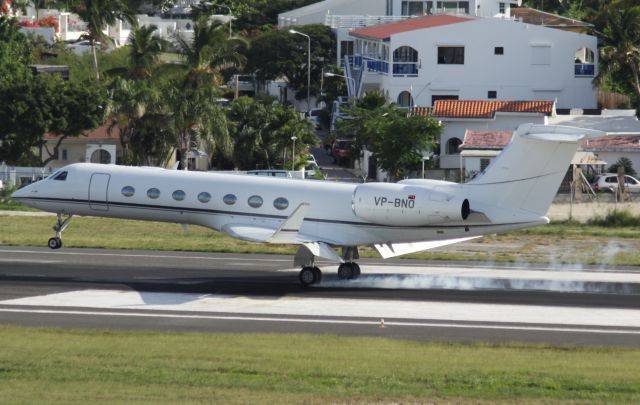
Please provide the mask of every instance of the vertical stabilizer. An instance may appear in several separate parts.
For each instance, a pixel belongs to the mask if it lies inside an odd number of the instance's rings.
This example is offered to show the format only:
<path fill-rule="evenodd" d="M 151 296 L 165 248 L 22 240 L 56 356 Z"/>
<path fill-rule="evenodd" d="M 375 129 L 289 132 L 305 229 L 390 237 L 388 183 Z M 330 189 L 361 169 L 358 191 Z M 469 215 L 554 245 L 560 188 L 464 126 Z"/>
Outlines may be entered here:
<path fill-rule="evenodd" d="M 572 127 L 523 124 L 515 131 L 511 141 L 503 151 L 481 175 L 465 185 L 472 207 L 474 202 L 485 203 L 511 210 L 524 211 L 541 216 L 545 215 L 569 167 L 581 139 L 588 137 L 605 136 L 604 132 Z"/>

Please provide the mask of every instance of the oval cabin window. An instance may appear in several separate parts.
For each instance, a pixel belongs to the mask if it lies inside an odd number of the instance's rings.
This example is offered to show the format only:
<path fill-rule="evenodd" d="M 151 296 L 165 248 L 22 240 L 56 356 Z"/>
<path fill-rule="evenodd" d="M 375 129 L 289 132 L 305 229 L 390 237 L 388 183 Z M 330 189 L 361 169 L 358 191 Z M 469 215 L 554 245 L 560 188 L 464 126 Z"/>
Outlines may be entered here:
<path fill-rule="evenodd" d="M 147 196 L 151 199 L 155 199 L 159 198 L 160 194 L 160 193 L 159 189 L 155 188 L 150 188 L 147 192 Z"/>
<path fill-rule="evenodd" d="M 254 207 L 252 208 L 257 208 L 261 207 L 263 203 L 263 199 L 260 196 L 254 195 L 250 197 L 249 196 L 248 202 L 249 206 Z"/>
<path fill-rule="evenodd" d="M 207 192 L 202 192 L 198 194 L 198 200 L 202 203 L 208 203 L 211 199 L 211 195 Z"/>
<path fill-rule="evenodd" d="M 124 196 L 129 197 L 133 196 L 135 192 L 135 189 L 131 186 L 124 186 L 121 191 Z"/>
<path fill-rule="evenodd" d="M 181 201 L 185 199 L 186 195 L 184 191 L 182 190 L 177 190 L 172 193 L 172 198 L 177 201 Z"/>

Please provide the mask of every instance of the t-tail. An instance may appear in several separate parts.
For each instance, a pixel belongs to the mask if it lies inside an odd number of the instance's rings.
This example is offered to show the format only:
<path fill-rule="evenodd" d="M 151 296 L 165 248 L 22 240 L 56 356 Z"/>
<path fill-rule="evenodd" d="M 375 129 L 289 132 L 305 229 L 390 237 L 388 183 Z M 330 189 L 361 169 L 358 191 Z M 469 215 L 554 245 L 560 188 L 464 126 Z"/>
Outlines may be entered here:
<path fill-rule="evenodd" d="M 532 218 L 545 216 L 554 198 L 575 154 L 581 140 L 586 137 L 606 136 L 604 132 L 574 127 L 522 124 L 514 133 L 510 143 L 483 173 L 464 185 L 474 210 L 474 202 L 482 204 L 483 202 L 502 209 L 506 212 L 528 216 Z"/>

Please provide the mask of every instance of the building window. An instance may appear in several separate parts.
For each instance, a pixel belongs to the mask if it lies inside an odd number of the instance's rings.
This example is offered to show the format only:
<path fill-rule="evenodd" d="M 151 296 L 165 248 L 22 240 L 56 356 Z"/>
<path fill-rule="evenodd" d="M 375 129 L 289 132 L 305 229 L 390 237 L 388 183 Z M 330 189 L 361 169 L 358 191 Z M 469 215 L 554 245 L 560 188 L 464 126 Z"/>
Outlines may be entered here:
<path fill-rule="evenodd" d="M 344 58 L 344 56 L 350 56 L 354 55 L 354 41 L 341 41 L 340 44 L 340 56 L 341 62 Z"/>
<path fill-rule="evenodd" d="M 203 203 L 208 203 L 211 199 L 211 195 L 207 192 L 200 192 L 197 197 L 200 202 Z"/>
<path fill-rule="evenodd" d="M 149 188 L 147 192 L 147 196 L 151 199 L 155 199 L 159 198 L 160 194 L 160 190 L 156 188 Z"/>
<path fill-rule="evenodd" d="M 494 50 L 494 54 L 497 55 L 504 55 L 504 47 L 495 47 Z"/>
<path fill-rule="evenodd" d="M 449 47 L 438 47 L 438 64 L 464 64 L 464 46 L 457 46 L 453 47 L 451 46 Z"/>
<path fill-rule="evenodd" d="M 436 101 L 441 100 L 457 100 L 460 98 L 456 95 L 433 95 L 431 98 L 432 104 L 430 105 L 435 106 Z"/>
<path fill-rule="evenodd" d="M 410 107 L 414 106 L 414 101 L 412 96 L 410 92 L 406 91 L 402 91 L 398 96 L 397 100 L 397 104 L 401 107 Z"/>
<path fill-rule="evenodd" d="M 550 65 L 551 59 L 551 45 L 532 45 L 531 48 L 532 61 L 531 64 L 534 65 Z"/>
<path fill-rule="evenodd" d="M 234 205 L 236 202 L 237 201 L 237 197 L 235 195 L 231 194 L 228 194 L 223 197 L 223 202 L 228 205 Z"/>
<path fill-rule="evenodd" d="M 124 196 L 128 197 L 132 197 L 134 195 L 135 191 L 134 187 L 130 186 L 126 186 L 122 188 L 121 192 Z"/>
<path fill-rule="evenodd" d="M 501 14 L 505 14 L 506 12 L 506 4 L 504 2 L 500 2 L 499 5 L 499 13 Z"/>
<path fill-rule="evenodd" d="M 249 206 L 254 207 L 252 208 L 257 208 L 261 207 L 263 203 L 263 199 L 260 196 L 254 195 L 250 197 L 249 196 L 248 202 Z"/>
<path fill-rule="evenodd" d="M 460 153 L 459 148 L 462 143 L 462 141 L 458 138 L 455 138 L 455 137 L 448 140 L 446 146 L 446 153 L 450 155 L 455 155 Z"/>
<path fill-rule="evenodd" d="M 289 204 L 288 200 L 286 198 L 280 197 L 280 198 L 275 199 L 273 204 L 276 209 L 281 210 L 288 208 Z"/>
<path fill-rule="evenodd" d="M 68 161 L 68 153 L 66 149 L 62 149 L 60 152 L 60 160 L 66 161 L 67 159 Z"/>
<path fill-rule="evenodd" d="M 411 47 L 407 46 L 403 46 L 398 48 L 393 51 L 393 75 L 418 75 L 418 51 Z"/>
<path fill-rule="evenodd" d="M 488 93 L 487 98 L 490 99 L 496 99 L 497 97 L 497 91 L 493 90 L 489 90 Z"/>
<path fill-rule="evenodd" d="M 595 76 L 595 55 L 594 51 L 588 48 L 581 48 L 575 52 L 575 60 L 574 58 L 575 65 L 574 72 L 576 77 L 591 77 Z"/>
<path fill-rule="evenodd" d="M 177 201 L 181 201 L 185 199 L 186 195 L 184 191 L 182 190 L 177 190 L 172 193 L 172 198 Z"/>
<path fill-rule="evenodd" d="M 483 172 L 484 172 L 486 168 L 490 165 L 491 160 L 488 158 L 481 158 L 480 161 L 480 171 Z"/>
<path fill-rule="evenodd" d="M 401 14 L 404 16 L 420 16 L 424 14 L 424 5 L 423 1 L 402 1 L 401 6 Z"/>

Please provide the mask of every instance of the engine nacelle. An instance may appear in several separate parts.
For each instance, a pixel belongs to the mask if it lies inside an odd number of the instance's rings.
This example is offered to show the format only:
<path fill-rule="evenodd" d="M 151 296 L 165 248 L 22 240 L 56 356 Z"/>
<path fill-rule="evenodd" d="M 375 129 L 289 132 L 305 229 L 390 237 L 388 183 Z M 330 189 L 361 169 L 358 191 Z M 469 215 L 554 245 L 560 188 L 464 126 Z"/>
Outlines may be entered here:
<path fill-rule="evenodd" d="M 357 186 L 353 194 L 352 207 L 356 216 L 377 224 L 396 226 L 419 226 L 444 223 L 450 221 L 459 221 L 466 220 L 470 213 L 470 204 L 466 198 L 432 188 L 399 184 L 383 183 L 372 183 Z"/>

